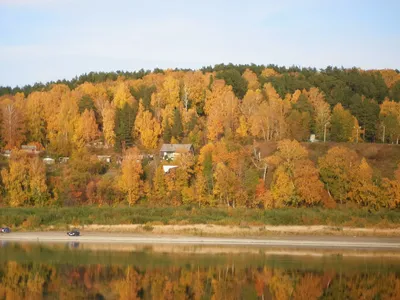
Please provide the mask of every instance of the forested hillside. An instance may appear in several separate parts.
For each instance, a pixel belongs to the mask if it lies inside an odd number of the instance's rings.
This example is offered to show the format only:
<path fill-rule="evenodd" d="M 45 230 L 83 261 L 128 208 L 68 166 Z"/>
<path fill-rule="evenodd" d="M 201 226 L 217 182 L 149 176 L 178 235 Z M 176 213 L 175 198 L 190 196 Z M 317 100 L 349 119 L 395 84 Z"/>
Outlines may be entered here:
<path fill-rule="evenodd" d="M 369 70 L 328 68 L 321 70 L 307 68 L 247 65 L 218 65 L 198 70 L 164 70 L 106 73 L 89 73 L 68 81 L 13 88 L 0 87 L 1 127 L 1 145 L 4 151 L 11 150 L 11 156 L 2 158 L 1 184 L 2 190 L 1 206 L 93 205 L 145 204 L 154 206 L 192 204 L 203 206 L 257 207 L 264 208 L 311 206 L 349 206 L 368 207 L 372 209 L 395 208 L 400 204 L 400 177 L 398 141 L 400 136 L 400 75 L 398 70 Z M 162 143 L 194 145 L 194 155 L 181 153 L 175 160 L 163 160 L 159 153 Z M 35 145 L 41 154 L 33 155 L 21 150 L 22 144 Z M 43 161 L 44 156 L 55 159 L 55 164 L 45 165 Z M 103 161 L 98 155 L 111 156 L 111 163 Z M 177 166 L 166 173 L 164 165 Z M 362 150 L 353 146 L 362 143 L 366 145 Z M 316 142 L 309 143 L 310 135 L 315 135 Z"/>

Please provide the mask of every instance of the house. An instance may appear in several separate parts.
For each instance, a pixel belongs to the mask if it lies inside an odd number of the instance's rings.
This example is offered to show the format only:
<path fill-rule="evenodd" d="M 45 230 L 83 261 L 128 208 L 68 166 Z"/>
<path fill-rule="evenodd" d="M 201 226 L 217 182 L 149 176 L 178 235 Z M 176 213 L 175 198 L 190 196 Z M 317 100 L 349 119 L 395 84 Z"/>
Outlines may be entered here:
<path fill-rule="evenodd" d="M 173 169 L 177 168 L 179 166 L 173 165 L 163 165 L 164 174 L 165 173 L 169 173 L 170 170 Z"/>
<path fill-rule="evenodd" d="M 109 163 L 111 163 L 111 156 L 109 155 L 97 155 L 98 160 L 101 161 Z"/>
<path fill-rule="evenodd" d="M 59 160 L 60 163 L 67 163 L 69 161 L 69 157 L 60 157 Z"/>
<path fill-rule="evenodd" d="M 6 150 L 1 154 L 5 157 L 10 158 L 11 154 L 11 150 Z"/>
<path fill-rule="evenodd" d="M 37 155 L 41 153 L 41 152 L 38 147 L 37 145 L 22 145 L 21 147 L 21 151 L 22 151 L 28 154 L 32 154 Z"/>
<path fill-rule="evenodd" d="M 160 150 L 160 157 L 165 160 L 173 160 L 180 155 L 184 153 L 194 154 L 194 149 L 192 144 L 163 144 Z"/>
<path fill-rule="evenodd" d="M 43 162 L 48 165 L 52 165 L 55 164 L 55 159 L 48 157 L 47 157 L 43 159 Z"/>
<path fill-rule="evenodd" d="M 86 144 L 86 147 L 90 147 L 100 149 L 107 148 L 103 141 L 99 140 L 96 140 Z"/>

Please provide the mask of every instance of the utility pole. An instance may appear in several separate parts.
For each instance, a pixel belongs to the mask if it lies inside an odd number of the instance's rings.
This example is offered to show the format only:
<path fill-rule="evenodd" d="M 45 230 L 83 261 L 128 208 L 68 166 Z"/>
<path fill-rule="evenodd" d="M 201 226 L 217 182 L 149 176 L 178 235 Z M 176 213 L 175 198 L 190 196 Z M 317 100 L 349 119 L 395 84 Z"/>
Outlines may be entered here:
<path fill-rule="evenodd" d="M 385 127 L 386 127 L 383 123 L 381 126 L 383 127 L 382 142 L 383 143 L 385 143 Z"/>
<path fill-rule="evenodd" d="M 358 143 L 359 135 L 359 127 L 357 127 L 357 132 L 356 143 Z"/>
<path fill-rule="evenodd" d="M 324 126 L 324 142 L 326 142 L 326 132 L 327 126 L 329 123 L 329 121 L 325 123 Z"/>
<path fill-rule="evenodd" d="M 352 127 L 356 129 L 356 143 L 358 143 L 359 137 L 359 130 L 362 128 L 360 126 L 354 127 L 356 126 Z"/>

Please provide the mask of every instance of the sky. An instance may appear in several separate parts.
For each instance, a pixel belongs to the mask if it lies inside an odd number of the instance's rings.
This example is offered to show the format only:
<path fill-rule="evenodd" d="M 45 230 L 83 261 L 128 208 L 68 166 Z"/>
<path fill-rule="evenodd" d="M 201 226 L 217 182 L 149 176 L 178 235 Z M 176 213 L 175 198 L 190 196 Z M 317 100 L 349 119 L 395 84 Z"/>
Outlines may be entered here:
<path fill-rule="evenodd" d="M 365 69 L 381 69 L 385 68 L 400 69 L 400 17 L 400 0 L 246 0 L 144 0 L 0 0 L 0 86 L 19 86 L 62 79 L 69 79 L 91 71 L 105 71 L 150 69 L 159 68 L 195 68 L 222 63 L 244 64 L 249 63 L 322 68 L 329 66 L 357 67 Z"/>

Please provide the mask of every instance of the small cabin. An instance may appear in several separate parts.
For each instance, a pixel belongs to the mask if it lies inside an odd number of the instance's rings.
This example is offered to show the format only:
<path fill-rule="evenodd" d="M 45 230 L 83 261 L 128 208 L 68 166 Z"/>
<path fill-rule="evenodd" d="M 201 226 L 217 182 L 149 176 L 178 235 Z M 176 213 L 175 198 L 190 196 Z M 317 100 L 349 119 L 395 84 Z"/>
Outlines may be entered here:
<path fill-rule="evenodd" d="M 67 163 L 68 162 L 70 158 L 68 157 L 60 157 L 59 159 L 59 163 Z"/>
<path fill-rule="evenodd" d="M 103 162 L 110 163 L 111 163 L 111 156 L 109 155 L 97 155 L 98 160 Z"/>
<path fill-rule="evenodd" d="M 43 159 L 43 162 L 47 165 L 51 165 L 55 164 L 55 159 L 48 157 L 47 157 Z"/>
<path fill-rule="evenodd" d="M 3 151 L 2 155 L 7 158 L 10 158 L 11 154 L 11 150 L 6 150 L 4 151 Z"/>
<path fill-rule="evenodd" d="M 88 147 L 100 149 L 107 148 L 104 143 L 103 141 L 99 140 L 94 140 L 96 141 L 91 141 L 91 142 L 86 144 L 86 147 Z"/>
<path fill-rule="evenodd" d="M 177 168 L 179 166 L 173 165 L 164 165 L 163 168 L 164 173 L 169 173 L 170 170 L 173 169 Z"/>
<path fill-rule="evenodd" d="M 28 154 L 32 154 L 37 155 L 41 153 L 41 152 L 38 147 L 39 146 L 33 145 L 21 145 L 21 151 L 22 151 Z"/>
<path fill-rule="evenodd" d="M 165 160 L 173 160 L 179 156 L 179 155 L 187 153 L 192 154 L 194 154 L 194 149 L 192 144 L 163 144 L 160 150 L 160 157 Z"/>

